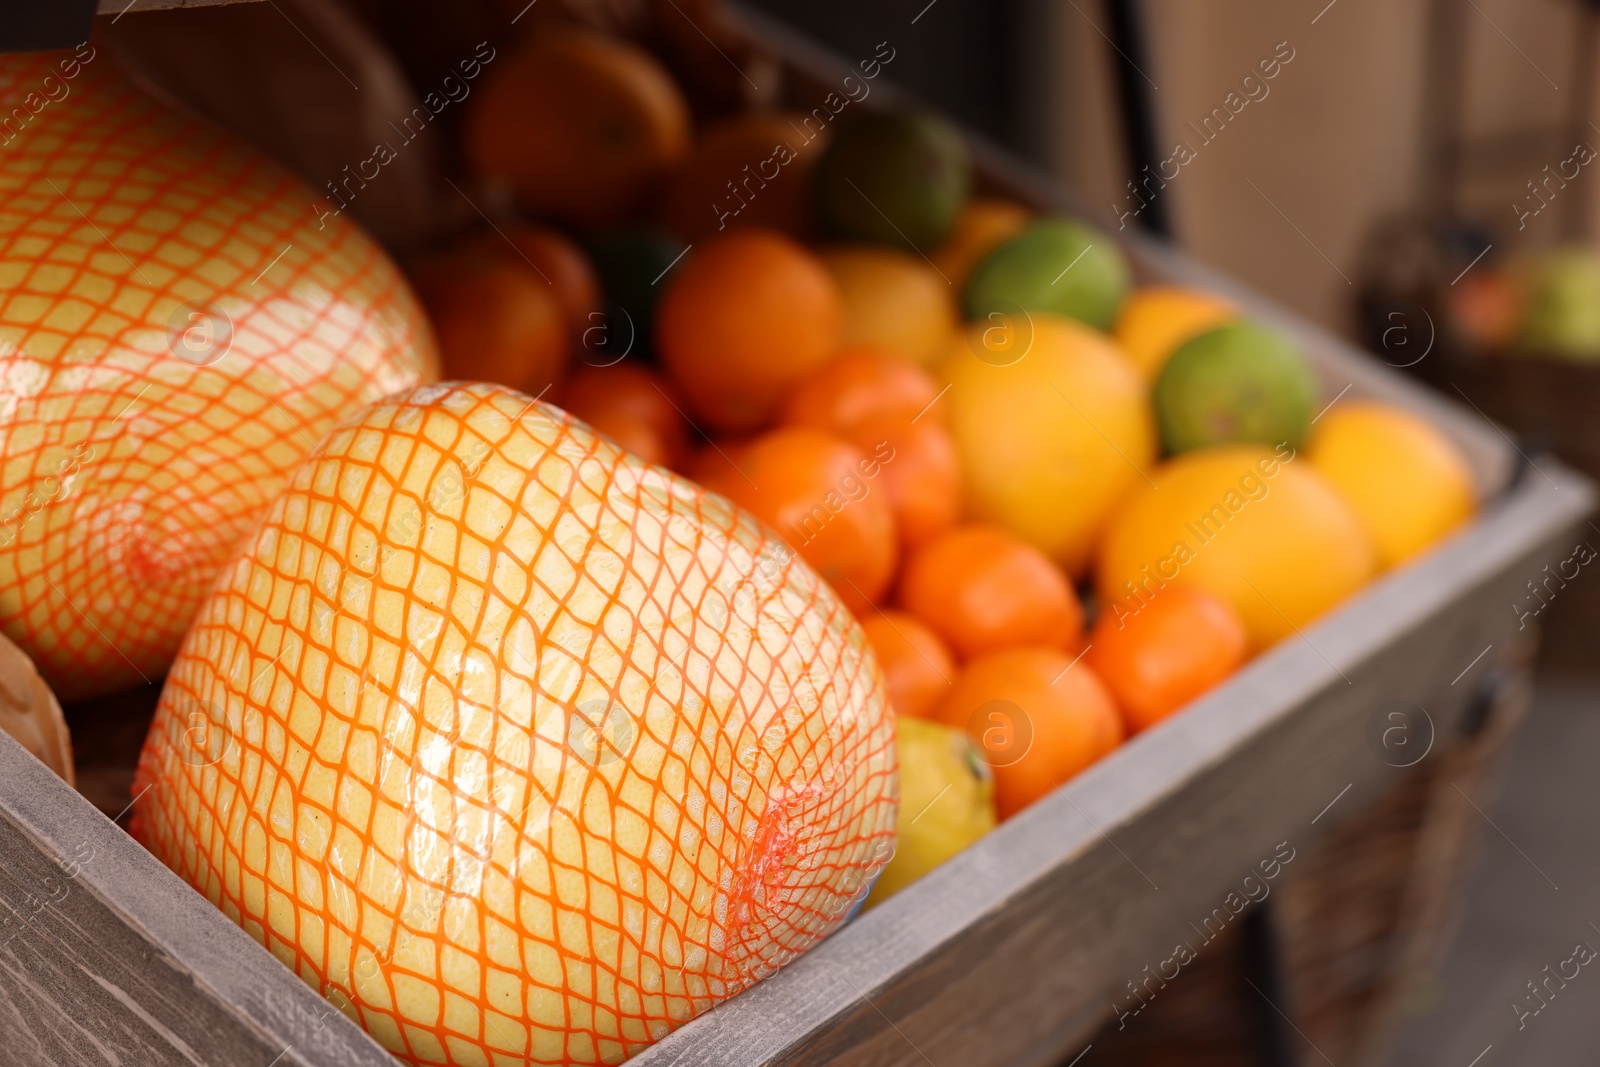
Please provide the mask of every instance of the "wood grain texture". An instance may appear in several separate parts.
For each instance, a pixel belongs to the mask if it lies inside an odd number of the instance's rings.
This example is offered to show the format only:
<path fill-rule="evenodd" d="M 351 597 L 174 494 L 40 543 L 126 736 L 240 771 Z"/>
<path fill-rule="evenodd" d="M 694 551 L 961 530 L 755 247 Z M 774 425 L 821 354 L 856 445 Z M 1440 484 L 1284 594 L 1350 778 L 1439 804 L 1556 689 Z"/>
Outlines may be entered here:
<path fill-rule="evenodd" d="M 69 787 L 7 736 L 0 736 L 0 952 L 0 1062 L 37 1067 L 236 1065 L 240 1067 L 393 1067 L 389 1055 Z"/>

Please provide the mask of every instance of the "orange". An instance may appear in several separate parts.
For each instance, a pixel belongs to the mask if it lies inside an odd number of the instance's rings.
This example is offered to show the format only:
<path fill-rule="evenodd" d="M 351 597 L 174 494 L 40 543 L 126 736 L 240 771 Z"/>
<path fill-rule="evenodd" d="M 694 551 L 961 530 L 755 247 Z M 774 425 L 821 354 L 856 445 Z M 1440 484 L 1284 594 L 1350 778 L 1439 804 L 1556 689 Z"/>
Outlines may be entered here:
<path fill-rule="evenodd" d="M 143 844 L 407 1064 L 616 1064 L 808 949 L 843 923 L 892 853 L 897 821 L 896 724 L 860 627 L 824 583 L 771 534 L 722 499 L 616 449 L 556 409 L 502 388 L 455 384 L 398 393 L 347 418 L 296 471 L 214 584 L 171 670 L 138 765 L 134 832 Z"/>
<path fill-rule="evenodd" d="M 933 264 L 949 282 L 953 293 L 962 293 L 974 267 L 1000 244 L 1022 232 L 1033 215 L 1026 207 L 1011 201 L 987 198 L 974 198 L 961 208 L 946 242 L 929 256 Z"/>
<path fill-rule="evenodd" d="M 1168 587 L 1142 605 L 1106 604 L 1090 633 L 1085 659 L 1115 696 L 1130 733 L 1136 733 L 1167 717 L 1232 674 L 1245 661 L 1249 638 L 1241 619 L 1229 604 L 1197 587 L 1179 584 Z"/>
<path fill-rule="evenodd" d="M 780 417 L 784 424 L 812 426 L 847 434 L 869 419 L 897 418 L 907 423 L 926 412 L 926 418 L 942 422 L 942 410 L 934 403 L 940 391 L 930 375 L 882 346 L 852 346 L 835 355 L 830 361 L 799 384 L 786 401 Z"/>
<path fill-rule="evenodd" d="M 1141 604 L 1177 580 L 1203 588 L 1229 603 L 1244 621 L 1254 652 L 1292 635 L 1363 586 L 1375 572 L 1375 549 L 1357 514 L 1334 486 L 1287 444 L 1274 451 L 1255 445 L 1226 445 L 1197 449 L 1181 455 L 1151 472 L 1152 485 L 1139 484 L 1117 510 L 1105 532 L 1096 569 L 1101 602 Z"/>
<path fill-rule="evenodd" d="M 1203 332 L 1237 318 L 1237 309 L 1229 302 L 1215 295 L 1178 286 L 1151 286 L 1135 290 L 1124 302 L 1113 328 L 1113 335 L 1123 353 L 1147 380 L 1153 381 L 1168 359 L 1182 344 Z"/>
<path fill-rule="evenodd" d="M 899 611 L 887 610 L 870 613 L 862 620 L 862 627 L 883 671 L 888 688 L 890 704 L 898 715 L 927 717 L 953 682 L 957 669 L 948 647 L 938 635 L 913 616 Z"/>
<path fill-rule="evenodd" d="M 963 657 L 1023 644 L 1067 648 L 1076 642 L 1082 632 L 1083 614 L 1078 598 L 1063 572 L 1038 550 L 995 526 L 965 525 L 940 535 L 910 554 L 899 587 L 899 604 L 935 629 Z"/>
<path fill-rule="evenodd" d="M 1322 414 L 1306 449 L 1311 464 L 1340 491 L 1353 508 L 1376 546 L 1380 567 L 1388 569 L 1416 557 L 1467 521 L 1474 514 L 1476 497 L 1470 467 L 1454 443 L 1428 422 L 1404 410 L 1382 404 L 1347 401 Z"/>
<path fill-rule="evenodd" d="M 816 257 L 791 239 L 768 229 L 746 228 L 717 237 L 695 250 L 678 269 L 656 312 L 655 333 L 661 359 L 691 405 L 691 414 L 720 430 L 756 430 L 771 421 L 786 395 L 834 354 L 840 338 L 841 304 L 837 288 Z"/>
<path fill-rule="evenodd" d="M 821 259 L 838 284 L 844 303 L 843 336 L 845 344 L 882 346 L 915 363 L 928 367 L 941 358 L 958 327 L 952 287 L 926 260 L 914 254 L 880 246 L 854 245 L 823 250 Z"/>
<path fill-rule="evenodd" d="M 760 225 L 803 238 L 810 230 L 811 172 L 826 143 L 826 137 L 813 137 L 809 142 L 797 126 L 808 116 L 788 111 L 752 111 L 710 124 L 668 187 L 663 216 L 664 227 L 690 244 L 730 228 Z"/>
<path fill-rule="evenodd" d="M 672 77 L 651 55 L 633 44 L 586 30 L 564 29 L 535 34 L 497 60 L 488 70 L 463 118 L 463 152 L 470 168 L 483 178 L 504 182 L 527 211 L 588 229 L 619 221 L 639 212 L 647 196 L 689 152 L 690 113 Z"/>
<path fill-rule="evenodd" d="M 781 428 L 755 439 L 729 455 L 737 469 L 728 471 L 726 460 L 703 479 L 706 487 L 724 495 L 768 523 L 826 579 L 853 610 L 863 614 L 882 597 L 893 575 L 897 554 L 893 511 L 877 482 L 883 467 L 880 457 L 868 455 L 837 436 L 809 428 Z"/>
<path fill-rule="evenodd" d="M 601 290 L 598 276 L 588 258 L 575 242 L 552 228 L 535 225 L 503 226 L 500 232 L 491 231 L 477 235 L 468 245 L 473 251 L 484 254 L 504 255 L 528 266 L 551 287 L 568 321 L 570 331 L 576 341 L 594 323 L 590 316 L 600 308 Z"/>
<path fill-rule="evenodd" d="M 559 379 L 570 357 L 571 345 L 568 320 L 554 289 L 520 258 L 458 250 L 421 265 L 411 278 L 434 327 L 440 347 L 443 376 L 448 379 L 494 382 L 538 396 Z"/>
<path fill-rule="evenodd" d="M 1143 485 L 1157 446 L 1148 386 L 1105 335 L 1076 321 L 1037 312 L 1010 317 L 998 314 L 969 328 L 942 367 L 942 382 L 951 386 L 937 406 L 944 409 L 960 458 L 969 515 L 1006 528 L 1043 551 L 1075 576 L 1084 572 L 1108 516 L 1132 486 Z"/>
<path fill-rule="evenodd" d="M 908 547 L 919 545 L 952 527 L 961 516 L 962 488 L 959 458 L 949 432 L 929 414 L 913 423 L 892 415 L 863 420 L 845 437 L 866 453 L 879 455 L 883 462 L 880 480 L 894 514 L 901 542 Z"/>
<path fill-rule="evenodd" d="M 560 391 L 560 405 L 627 450 L 650 462 L 674 469 L 686 459 L 688 451 L 688 430 L 680 411 L 681 402 L 674 396 L 672 388 L 657 372 L 637 365 L 621 363 L 605 367 L 579 366 Z"/>
<path fill-rule="evenodd" d="M 934 719 L 966 731 L 979 755 L 991 764 L 995 775 L 997 812 L 1003 820 L 1027 807 L 1114 750 L 1124 738 L 1124 726 L 1113 699 L 1092 669 L 1055 648 L 1019 647 L 990 653 L 969 662 L 934 711 Z"/>

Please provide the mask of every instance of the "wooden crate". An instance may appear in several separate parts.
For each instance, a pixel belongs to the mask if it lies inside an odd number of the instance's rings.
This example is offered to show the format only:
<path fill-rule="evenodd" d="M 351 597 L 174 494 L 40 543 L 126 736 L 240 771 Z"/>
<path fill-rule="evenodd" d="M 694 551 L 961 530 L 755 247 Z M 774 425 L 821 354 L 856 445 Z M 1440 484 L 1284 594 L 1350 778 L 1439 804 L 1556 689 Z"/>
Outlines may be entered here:
<path fill-rule="evenodd" d="M 1137 979 L 1284 842 L 1297 851 L 1361 811 L 1406 773 L 1385 762 L 1371 737 L 1373 716 L 1394 700 L 1419 705 L 1442 740 L 1461 730 L 1481 679 L 1521 641 L 1513 605 L 1543 565 L 1566 557 L 1595 497 L 1587 479 L 1545 456 L 1533 470 L 1499 431 L 1476 413 L 1422 387 L 1161 244 L 1120 232 L 1142 281 L 1173 280 L 1225 291 L 1255 316 L 1299 336 L 1322 376 L 1327 396 L 1383 398 L 1429 417 L 1464 448 L 1486 503 L 1475 521 L 1432 553 L 1383 579 L 1165 724 L 1145 734 L 762 984 L 697 1019 L 631 1061 L 643 1067 L 751 1067 L 778 1064 L 1040 1066 L 1070 1060 L 1127 995 L 1123 983 Z M 61 1067 L 106 1063 L 356 1067 L 393 1062 L 376 1044 L 124 834 L 115 823 L 4 737 L 0 739 L 0 1062 Z M 795 99 L 809 104 L 852 68 L 751 14 L 757 32 L 786 58 Z M 1046 208 L 1089 215 L 1047 181 L 975 140 L 983 186 Z M 105 764 L 85 779 L 113 792 L 127 758 L 108 743 Z M 882 80 L 873 86 L 873 107 L 896 100 Z"/>

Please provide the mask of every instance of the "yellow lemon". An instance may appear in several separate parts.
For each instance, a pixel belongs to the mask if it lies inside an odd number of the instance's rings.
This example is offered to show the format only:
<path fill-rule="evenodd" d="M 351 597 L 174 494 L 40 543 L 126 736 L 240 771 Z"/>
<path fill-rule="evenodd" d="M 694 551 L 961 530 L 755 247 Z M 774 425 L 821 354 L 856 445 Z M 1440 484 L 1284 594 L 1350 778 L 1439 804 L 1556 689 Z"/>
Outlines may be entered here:
<path fill-rule="evenodd" d="M 1033 216 L 1023 205 L 1002 199 L 974 198 L 962 208 L 945 243 L 930 255 L 933 264 L 949 280 L 953 292 L 961 292 L 976 265 L 1000 244 L 1021 232 Z"/>
<path fill-rule="evenodd" d="M 1400 409 L 1376 403 L 1348 403 L 1334 408 L 1322 416 L 1307 447 L 1307 457 L 1316 469 L 1346 497 L 1373 540 L 1381 567 L 1394 567 L 1425 551 L 1467 520 L 1475 510 L 1476 496 L 1467 462 L 1450 439 L 1422 419 Z"/>
<path fill-rule="evenodd" d="M 1341 494 L 1287 443 L 1274 450 L 1255 445 L 1226 445 L 1193 450 L 1167 463 L 1151 474 L 1153 485 L 1140 484 L 1108 524 L 1099 559 L 1097 579 L 1101 601 L 1135 613 L 1166 584 L 1179 583 L 1197 585 L 1233 605 L 1245 623 L 1255 651 L 1295 633 L 1365 584 L 1375 572 L 1375 552 L 1361 520 Z"/>
<path fill-rule="evenodd" d="M 996 315 L 964 332 L 942 369 L 950 388 L 941 400 L 961 460 L 970 513 L 1004 527 L 1049 554 L 1075 575 L 1084 570 L 1106 515 L 1133 484 L 1143 484 L 1142 471 L 1155 456 L 1155 435 L 1144 383 L 1106 336 L 1076 321 L 1044 313 Z"/>
<path fill-rule="evenodd" d="M 894 855 L 871 889 L 865 906 L 872 907 L 941 864 L 995 828 L 997 821 L 994 777 L 988 765 L 973 750 L 965 730 L 902 714 L 895 717 L 900 776 L 900 803 Z"/>
<path fill-rule="evenodd" d="M 1126 356 L 1147 380 L 1153 380 L 1173 353 L 1185 342 L 1205 331 L 1234 319 L 1238 310 L 1230 303 L 1215 295 L 1179 286 L 1151 286 L 1135 290 L 1124 303 L 1113 329 L 1113 335 Z"/>
<path fill-rule="evenodd" d="M 882 247 L 848 246 L 828 250 L 820 257 L 838 285 L 844 304 L 844 344 L 869 344 L 883 346 L 925 367 L 939 359 L 957 325 L 951 287 L 928 262 L 915 255 Z"/>

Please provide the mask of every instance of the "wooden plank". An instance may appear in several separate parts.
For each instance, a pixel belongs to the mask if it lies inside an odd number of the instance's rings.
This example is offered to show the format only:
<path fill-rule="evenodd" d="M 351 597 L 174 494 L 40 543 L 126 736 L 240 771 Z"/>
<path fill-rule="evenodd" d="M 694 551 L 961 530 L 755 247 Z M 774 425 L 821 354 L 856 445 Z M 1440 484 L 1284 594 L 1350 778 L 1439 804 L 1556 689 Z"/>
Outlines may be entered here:
<path fill-rule="evenodd" d="M 0 733 L 0 964 L 0 1062 L 37 1067 L 99 1067 L 120 1063 L 150 1067 L 216 1065 L 295 1067 L 394 1067 L 394 1059 L 259 945 L 9 737 Z"/>
<path fill-rule="evenodd" d="M 929 1051 L 940 1062 L 996 1067 L 1072 1051 L 1128 997 L 1123 982 L 1139 979 L 1222 903 L 1227 893 L 1282 841 L 1297 849 L 1381 792 L 1401 772 L 1382 761 L 1368 743 L 1368 718 L 1388 700 L 1411 700 L 1426 709 L 1440 737 L 1454 732 L 1479 680 L 1518 630 L 1513 605 L 1543 563 L 1566 556 L 1576 529 L 1595 502 L 1588 482 L 1552 461 L 1540 461 L 1557 485 L 1529 476 L 1472 528 L 1414 566 L 1389 576 L 1311 629 L 1255 660 L 1227 685 L 1116 753 L 771 978 L 683 1028 L 632 1061 L 640 1067 L 748 1067 L 797 1064 L 918 1065 Z M 1480 648 L 1491 652 L 1468 666 Z"/>

